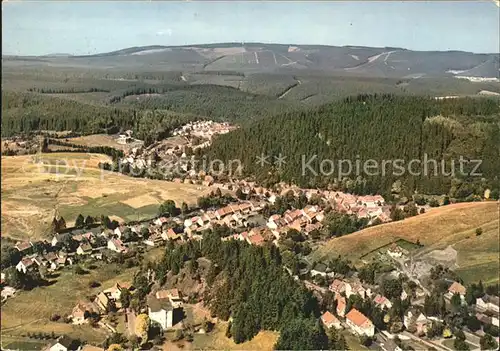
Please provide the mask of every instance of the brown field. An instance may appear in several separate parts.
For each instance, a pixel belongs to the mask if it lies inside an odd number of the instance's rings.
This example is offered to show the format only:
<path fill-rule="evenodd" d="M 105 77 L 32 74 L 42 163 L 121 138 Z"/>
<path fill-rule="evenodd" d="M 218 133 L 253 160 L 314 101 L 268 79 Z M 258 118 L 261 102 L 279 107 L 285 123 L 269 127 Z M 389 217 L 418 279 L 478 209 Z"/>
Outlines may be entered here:
<path fill-rule="evenodd" d="M 457 260 L 458 270 L 465 281 L 473 281 L 481 279 L 491 282 L 498 280 L 499 230 L 499 208 L 497 202 L 475 202 L 454 204 L 433 209 L 427 213 L 400 221 L 368 228 L 359 232 L 330 240 L 313 253 L 313 257 L 318 259 L 341 255 L 355 261 L 375 250 L 398 240 L 403 239 L 415 243 L 418 239 L 424 247 L 418 251 L 418 255 L 428 253 L 434 250 L 444 249 L 449 245 L 458 252 Z M 480 226 L 484 233 L 480 236 L 476 236 L 475 231 Z"/>
<path fill-rule="evenodd" d="M 66 153 L 42 154 L 43 165 L 36 164 L 36 155 L 2 157 L 1 172 L 2 188 L 2 200 L 1 204 L 2 218 L 1 229 L 2 235 L 20 239 L 38 239 L 46 236 L 49 225 L 56 210 L 65 218 L 67 224 L 71 224 L 79 214 L 97 216 L 101 214 L 118 217 L 125 221 L 154 217 L 157 212 L 158 204 L 167 199 L 173 199 L 179 206 L 184 201 L 189 204 L 195 204 L 198 197 L 207 193 L 210 189 L 199 185 L 181 184 L 157 180 L 133 178 L 110 172 L 102 172 L 98 168 L 99 162 L 109 160 L 107 156 L 94 154 Z"/>

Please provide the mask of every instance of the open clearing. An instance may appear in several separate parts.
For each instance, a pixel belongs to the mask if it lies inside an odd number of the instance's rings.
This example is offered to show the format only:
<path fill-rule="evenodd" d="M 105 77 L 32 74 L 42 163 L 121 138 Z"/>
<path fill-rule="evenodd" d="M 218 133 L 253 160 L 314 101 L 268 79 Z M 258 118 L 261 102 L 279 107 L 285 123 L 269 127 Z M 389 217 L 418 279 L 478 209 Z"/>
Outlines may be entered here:
<path fill-rule="evenodd" d="M 127 150 L 138 145 L 143 143 L 142 142 L 136 143 L 136 142 L 128 144 L 120 144 L 116 142 L 115 136 L 110 135 L 106 134 L 94 134 L 85 136 L 70 138 L 63 140 L 70 143 L 89 147 L 104 146 L 112 147 L 116 149 L 123 150 Z"/>
<path fill-rule="evenodd" d="M 174 200 L 179 206 L 183 201 L 189 204 L 195 204 L 198 197 L 209 192 L 211 188 L 189 184 L 180 184 L 164 181 L 129 177 L 116 173 L 101 171 L 98 167 L 99 162 L 109 160 L 107 156 L 96 154 L 72 153 L 53 153 L 41 155 L 44 165 L 35 163 L 37 156 L 33 155 L 21 156 L 2 156 L 1 172 L 2 188 L 1 216 L 2 220 L 1 229 L 2 235 L 18 239 L 39 239 L 44 237 L 56 210 L 64 217 L 68 225 L 71 225 L 79 214 L 95 216 L 105 215 L 118 217 L 126 221 L 148 218 L 156 215 L 159 203 L 168 199 Z"/>
<path fill-rule="evenodd" d="M 424 247 L 416 251 L 418 256 L 429 254 L 434 250 L 443 250 L 449 246 L 457 252 L 456 263 L 458 272 L 467 283 L 481 279 L 489 283 L 498 281 L 499 269 L 498 265 L 499 245 L 499 208 L 497 202 L 476 202 L 455 204 L 436 208 L 427 213 L 400 221 L 368 228 L 359 232 L 330 240 L 325 244 L 317 249 L 313 254 L 316 259 L 332 257 L 339 255 L 345 256 L 354 261 L 380 248 L 398 240 L 403 239 L 415 243 L 418 239 Z M 483 231 L 482 235 L 476 237 L 475 230 L 480 227 Z"/>

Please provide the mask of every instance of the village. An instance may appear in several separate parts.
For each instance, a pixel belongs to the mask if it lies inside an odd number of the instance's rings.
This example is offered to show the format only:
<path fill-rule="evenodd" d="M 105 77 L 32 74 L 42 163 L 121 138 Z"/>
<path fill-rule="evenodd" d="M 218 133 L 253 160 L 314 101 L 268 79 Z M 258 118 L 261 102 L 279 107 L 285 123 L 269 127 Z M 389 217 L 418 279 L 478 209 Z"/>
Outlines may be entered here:
<path fill-rule="evenodd" d="M 116 141 L 119 144 L 125 144 L 129 146 L 126 150 L 124 157 L 119 162 L 121 167 L 126 166 L 130 168 L 137 168 L 141 171 L 152 167 L 157 168 L 163 168 L 167 167 L 181 171 L 188 171 L 186 161 L 188 153 L 210 146 L 212 140 L 215 136 L 228 133 L 237 127 L 226 122 L 220 123 L 209 120 L 206 121 L 196 121 L 185 124 L 171 132 L 171 136 L 163 140 L 154 143 L 146 147 L 139 141 L 132 137 L 132 131 L 127 131 L 123 134 L 119 135 Z"/>
<path fill-rule="evenodd" d="M 86 260 L 104 261 L 128 254 L 130 250 L 148 250 L 158 247 L 201 241 L 207 231 L 225 228 L 221 241 L 236 240 L 259 246 L 273 245 L 288 254 L 287 246 L 298 234 L 304 237 L 302 244 L 313 245 L 323 240 L 322 233 L 327 233 L 332 213 L 356 218 L 369 226 L 391 221 L 391 214 L 397 206 L 389 206 L 381 195 L 360 196 L 336 191 L 299 188 L 285 184 L 273 189 L 261 188 L 251 182 L 241 181 L 236 186 L 237 199 L 219 189 L 197 202 L 200 207 L 182 211 L 171 202 L 159 210 L 164 213 L 156 218 L 132 223 L 116 223 L 115 227 L 90 224 L 80 228 L 61 228 L 49 242 L 19 242 L 14 246 L 21 256 L 15 267 L 16 274 L 29 275 L 31 271 L 46 274 L 66 269 L 73 269 Z M 416 285 L 398 264 L 408 259 L 409 251 L 394 243 L 379 252 L 389 270 L 381 272 L 372 262 L 358 269 L 345 260 L 310 262 L 306 252 L 294 254 L 298 259 L 298 267 L 285 263 L 285 270 L 314 294 L 325 308 L 320 318 L 326 330 L 336 330 L 356 335 L 367 346 L 390 351 L 425 345 L 440 350 L 452 350 L 445 342 L 452 334 L 444 315 L 428 314 L 430 299 L 436 296 L 435 286 L 426 286 L 418 280 Z M 178 288 L 165 289 L 160 286 L 146 296 L 146 305 L 133 310 L 122 296 L 133 296 L 138 287 L 118 281 L 112 288 L 103 290 L 90 301 L 76 301 L 72 314 L 63 317 L 75 324 L 89 323 L 114 333 L 116 329 L 105 321 L 107 314 L 112 311 L 124 314 L 127 320 L 135 320 L 140 316 L 147 315 L 150 321 L 158 325 L 161 332 L 182 327 L 182 307 L 188 300 Z M 447 278 L 445 292 L 439 294 L 446 299 L 446 309 L 455 311 L 462 305 L 466 315 L 480 322 L 480 327 L 474 330 L 468 327 L 465 342 L 471 343 L 471 349 L 479 348 L 478 341 L 483 328 L 498 328 L 499 297 L 482 292 L 466 299 L 467 289 L 459 282 Z M 12 278 L 2 271 L 2 301 L 15 298 L 16 290 L 8 284 Z M 71 350 L 65 337 L 51 346 L 50 350 Z M 422 213 L 428 206 L 417 206 L 416 213 Z M 214 185 L 212 177 L 206 176 L 207 185 Z"/>

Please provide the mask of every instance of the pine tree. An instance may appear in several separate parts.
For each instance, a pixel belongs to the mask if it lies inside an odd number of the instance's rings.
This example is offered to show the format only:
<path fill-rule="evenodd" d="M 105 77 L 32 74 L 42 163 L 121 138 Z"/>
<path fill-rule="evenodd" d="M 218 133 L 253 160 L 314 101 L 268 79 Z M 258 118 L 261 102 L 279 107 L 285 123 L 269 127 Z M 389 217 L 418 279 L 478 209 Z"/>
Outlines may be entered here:
<path fill-rule="evenodd" d="M 76 217 L 75 226 L 77 228 L 81 228 L 83 227 L 85 223 L 85 219 L 82 214 L 79 214 L 77 218 Z"/>

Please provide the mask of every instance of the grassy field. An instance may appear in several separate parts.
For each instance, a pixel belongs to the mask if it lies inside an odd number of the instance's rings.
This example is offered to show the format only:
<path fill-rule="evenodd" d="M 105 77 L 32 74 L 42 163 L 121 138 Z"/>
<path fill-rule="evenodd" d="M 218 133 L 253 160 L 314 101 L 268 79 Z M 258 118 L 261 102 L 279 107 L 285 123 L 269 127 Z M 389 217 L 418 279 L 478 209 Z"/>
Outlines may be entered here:
<path fill-rule="evenodd" d="M 42 155 L 41 159 L 45 165 L 37 164 L 35 155 L 2 157 L 1 171 L 2 189 L 2 201 L 1 205 L 2 217 L 1 229 L 2 235 L 18 239 L 38 239 L 45 236 L 56 209 L 63 216 L 68 224 L 72 224 L 79 214 L 97 216 L 102 214 L 122 220 L 133 220 L 155 216 L 159 205 L 165 199 L 173 199 L 179 206 L 184 201 L 189 204 L 195 204 L 198 197 L 208 192 L 210 188 L 188 184 L 179 184 L 163 181 L 127 177 L 116 173 L 101 172 L 97 163 L 108 160 L 107 156 L 95 154 L 73 153 L 53 153 Z"/>
<path fill-rule="evenodd" d="M 433 209 L 427 213 L 401 221 L 368 228 L 359 232 L 333 239 L 317 249 L 313 254 L 313 258 L 320 259 L 341 255 L 355 261 L 375 250 L 401 239 L 414 243 L 418 240 L 424 247 L 418 250 L 420 255 L 438 249 L 443 249 L 450 245 L 458 252 L 457 263 L 459 267 L 458 271 L 463 277 L 466 282 L 475 281 L 482 279 L 489 282 L 498 281 L 499 225 L 499 210 L 496 202 L 477 202 L 455 204 Z M 480 227 L 484 230 L 482 235 L 476 237 L 475 230 Z"/>

